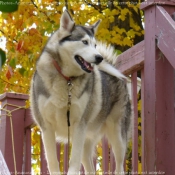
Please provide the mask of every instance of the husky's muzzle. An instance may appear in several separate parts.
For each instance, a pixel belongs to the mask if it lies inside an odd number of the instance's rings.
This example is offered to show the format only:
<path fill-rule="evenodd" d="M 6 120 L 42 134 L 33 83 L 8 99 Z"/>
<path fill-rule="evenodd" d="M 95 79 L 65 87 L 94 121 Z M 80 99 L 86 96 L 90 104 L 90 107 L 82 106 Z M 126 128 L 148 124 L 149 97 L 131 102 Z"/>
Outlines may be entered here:
<path fill-rule="evenodd" d="M 103 58 L 101 55 L 95 55 L 95 61 L 93 63 L 89 63 L 82 58 L 81 56 L 77 55 L 75 55 L 75 59 L 79 65 L 80 65 L 83 70 L 89 73 L 91 73 L 93 70 L 93 64 L 96 64 L 97 65 L 102 62 Z"/>

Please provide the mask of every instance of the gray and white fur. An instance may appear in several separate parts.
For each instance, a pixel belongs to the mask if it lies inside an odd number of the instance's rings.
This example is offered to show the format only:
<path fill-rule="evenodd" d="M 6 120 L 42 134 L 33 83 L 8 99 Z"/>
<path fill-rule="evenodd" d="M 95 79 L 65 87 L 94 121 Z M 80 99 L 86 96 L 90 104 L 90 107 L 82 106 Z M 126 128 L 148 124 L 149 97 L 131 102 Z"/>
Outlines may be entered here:
<path fill-rule="evenodd" d="M 48 167 L 51 175 L 56 174 L 60 174 L 59 163 L 57 159 L 56 146 L 56 141 L 66 143 L 68 135 L 67 116 L 66 117 L 68 98 L 67 81 L 57 70 L 53 63 L 54 59 L 60 67 L 63 75 L 72 78 L 73 88 L 71 92 L 72 97 L 71 101 L 70 116 L 70 139 L 72 143 L 72 149 L 68 172 L 68 175 L 75 174 L 79 174 L 80 166 L 82 162 L 87 174 L 95 174 L 93 163 L 94 149 L 99 140 L 105 135 L 112 147 L 115 156 L 116 164 L 116 169 L 115 173 L 118 174 L 124 171 L 123 164 L 128 140 L 130 137 L 131 130 L 132 112 L 131 105 L 124 75 L 123 75 L 116 69 L 113 66 L 117 58 L 112 47 L 102 43 L 97 42 L 94 37 L 96 31 L 100 22 L 99 20 L 93 26 L 84 26 L 76 25 L 67 11 L 64 11 L 61 17 L 60 24 L 60 28 L 50 37 L 37 62 L 35 72 L 31 84 L 30 98 L 32 114 L 35 120 L 42 132 L 42 137 L 44 145 Z"/>

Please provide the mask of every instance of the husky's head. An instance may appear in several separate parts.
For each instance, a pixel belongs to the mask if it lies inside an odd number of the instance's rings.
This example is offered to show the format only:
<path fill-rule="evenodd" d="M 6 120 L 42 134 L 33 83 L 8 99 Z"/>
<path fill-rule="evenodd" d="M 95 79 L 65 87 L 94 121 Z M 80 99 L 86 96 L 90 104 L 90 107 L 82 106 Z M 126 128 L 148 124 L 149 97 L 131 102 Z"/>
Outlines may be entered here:
<path fill-rule="evenodd" d="M 94 37 L 96 31 L 100 22 L 100 20 L 91 26 L 85 26 L 75 25 L 75 23 L 71 17 L 67 10 L 65 10 L 61 17 L 60 22 L 60 28 L 53 34 L 48 43 L 46 47 L 47 47 L 57 54 L 59 54 L 60 60 L 58 60 L 63 72 L 68 76 L 77 76 L 85 73 L 86 72 L 91 73 L 95 64 L 98 64 L 104 59 L 96 49 L 96 41 Z"/>

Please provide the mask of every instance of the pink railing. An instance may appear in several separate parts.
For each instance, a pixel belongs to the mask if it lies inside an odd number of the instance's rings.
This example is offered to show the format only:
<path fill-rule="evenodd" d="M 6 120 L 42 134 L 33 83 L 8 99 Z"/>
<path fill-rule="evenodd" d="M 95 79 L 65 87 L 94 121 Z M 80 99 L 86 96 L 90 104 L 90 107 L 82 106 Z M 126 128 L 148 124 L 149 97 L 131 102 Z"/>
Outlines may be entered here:
<path fill-rule="evenodd" d="M 132 87 L 132 99 L 134 107 L 134 116 L 132 142 L 132 172 L 138 172 L 138 122 L 137 99 L 137 71 L 139 71 L 141 76 L 142 124 L 141 130 L 142 142 L 141 148 L 142 152 L 141 162 L 142 164 L 142 174 L 158 174 L 174 175 L 175 171 L 175 113 L 175 76 L 174 72 L 175 66 L 175 23 L 171 17 L 172 13 L 175 12 L 175 3 L 173 0 L 169 1 L 160 1 L 148 1 L 143 3 L 141 7 L 145 12 L 145 40 L 125 52 L 119 56 L 116 65 L 117 68 L 126 75 L 131 75 Z M 33 127 L 33 123 L 29 109 L 20 108 L 12 112 L 12 117 L 14 141 L 16 164 L 17 172 L 31 172 L 31 127 Z M 4 157 L 10 171 L 15 172 L 14 167 L 12 135 L 9 112 L 2 111 L 0 127 L 0 149 Z M 10 105 L 25 106 L 25 100 L 28 99 L 28 95 L 10 93 L 5 93 L 0 98 L 2 106 L 6 105 L 4 109 L 12 111 L 17 107 Z M 109 155 L 109 148 L 107 143 L 104 138 L 102 141 L 103 154 L 102 166 L 105 173 L 115 170 L 115 163 L 111 150 Z M 47 174 L 47 168 L 44 156 L 43 148 L 41 145 L 41 170 L 42 174 Z M 68 153 L 66 144 L 64 150 L 64 171 L 67 172 L 66 158 Z M 58 160 L 60 148 L 58 144 Z"/>

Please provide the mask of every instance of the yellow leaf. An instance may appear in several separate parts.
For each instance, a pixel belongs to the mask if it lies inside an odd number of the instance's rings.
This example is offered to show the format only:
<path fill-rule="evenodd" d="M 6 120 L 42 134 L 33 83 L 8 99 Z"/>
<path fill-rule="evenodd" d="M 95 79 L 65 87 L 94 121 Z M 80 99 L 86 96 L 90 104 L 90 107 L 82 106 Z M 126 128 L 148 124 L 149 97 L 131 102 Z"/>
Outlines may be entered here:
<path fill-rule="evenodd" d="M 25 102 L 25 107 L 27 110 L 30 106 L 30 102 L 31 101 L 27 100 Z"/>
<path fill-rule="evenodd" d="M 139 161 L 138 163 L 138 174 L 141 174 L 142 172 L 142 165 Z"/>
<path fill-rule="evenodd" d="M 123 41 L 123 45 L 132 46 L 132 41 L 127 37 L 125 37 Z"/>
<path fill-rule="evenodd" d="M 142 103 L 141 100 L 139 100 L 138 105 L 138 111 L 141 111 L 142 104 L 141 106 Z"/>
<path fill-rule="evenodd" d="M 127 36 L 133 38 L 135 37 L 135 33 L 133 29 L 132 29 L 127 32 Z"/>
<path fill-rule="evenodd" d="M 119 14 L 119 10 L 115 9 L 113 9 L 111 14 L 114 15 L 118 15 Z"/>
<path fill-rule="evenodd" d="M 109 19 L 109 20 L 111 23 L 114 22 L 114 18 L 115 20 L 114 16 L 110 16 Z"/>
<path fill-rule="evenodd" d="M 118 18 L 123 21 L 125 20 L 125 16 L 124 15 L 120 15 Z"/>

